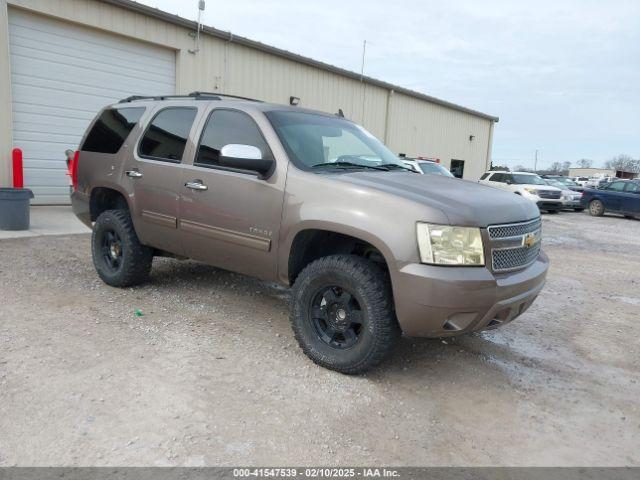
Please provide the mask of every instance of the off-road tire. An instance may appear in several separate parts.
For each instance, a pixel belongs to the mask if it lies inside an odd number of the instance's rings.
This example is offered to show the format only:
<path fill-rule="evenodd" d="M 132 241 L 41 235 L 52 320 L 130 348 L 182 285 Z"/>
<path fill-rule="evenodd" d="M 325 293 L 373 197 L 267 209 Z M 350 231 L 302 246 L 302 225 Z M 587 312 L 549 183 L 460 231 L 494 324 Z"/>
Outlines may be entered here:
<path fill-rule="evenodd" d="M 595 216 L 603 216 L 605 212 L 604 206 L 601 200 L 595 199 L 589 203 L 589 211 L 590 215 Z"/>
<path fill-rule="evenodd" d="M 295 337 L 303 352 L 313 361 L 320 366 L 346 374 L 361 374 L 377 365 L 391 353 L 401 333 L 395 314 L 391 285 L 386 272 L 373 262 L 355 255 L 332 255 L 317 260 L 308 265 L 298 276 L 292 289 L 290 318 Z M 352 295 L 361 310 L 362 322 L 356 345 L 343 349 L 335 348 L 321 339 L 317 332 L 311 311 L 313 301 L 318 292 L 330 285 L 339 286 Z"/>
<path fill-rule="evenodd" d="M 101 279 L 108 285 L 121 288 L 129 287 L 143 283 L 147 280 L 151 269 L 153 258 L 153 249 L 141 244 L 135 231 L 129 212 L 125 210 L 107 210 L 98 216 L 93 226 L 92 241 L 92 255 L 95 268 Z M 118 268 L 113 269 L 103 257 L 103 238 L 109 232 L 115 232 L 120 239 L 121 247 L 121 262 Z"/>

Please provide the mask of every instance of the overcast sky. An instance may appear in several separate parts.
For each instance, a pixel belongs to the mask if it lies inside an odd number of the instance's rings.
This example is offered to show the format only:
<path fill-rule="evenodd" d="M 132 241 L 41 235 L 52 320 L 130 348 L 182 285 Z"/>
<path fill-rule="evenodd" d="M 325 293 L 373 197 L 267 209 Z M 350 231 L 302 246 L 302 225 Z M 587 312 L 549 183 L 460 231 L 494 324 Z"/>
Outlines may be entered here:
<path fill-rule="evenodd" d="M 640 158 L 640 0 L 538 0 L 534 1 L 462 0 L 383 1 L 367 0 L 232 0 L 208 0 L 202 23 L 347 69 L 359 72 L 363 40 L 367 39 L 366 75 L 501 117 L 495 129 L 493 155 L 494 163 L 533 166 L 534 150 L 540 149 L 539 167 L 558 161 L 575 161 L 581 158 L 593 159 L 598 164 L 621 152 Z M 190 19 L 197 18 L 197 0 L 140 0 L 144 3 Z"/>

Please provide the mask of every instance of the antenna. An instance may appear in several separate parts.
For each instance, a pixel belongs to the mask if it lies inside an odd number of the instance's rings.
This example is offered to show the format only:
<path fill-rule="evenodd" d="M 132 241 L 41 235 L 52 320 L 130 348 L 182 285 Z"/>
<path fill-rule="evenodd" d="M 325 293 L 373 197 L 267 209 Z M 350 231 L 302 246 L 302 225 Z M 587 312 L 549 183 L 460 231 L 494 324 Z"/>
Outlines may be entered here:
<path fill-rule="evenodd" d="M 199 52 L 199 46 L 201 27 L 202 27 L 201 20 L 202 13 L 205 9 L 205 0 L 199 0 L 198 5 L 198 20 L 197 31 L 195 37 L 195 48 L 189 50 L 188 49 L 189 53 L 195 54 Z"/>
<path fill-rule="evenodd" d="M 365 110 L 366 90 L 366 84 L 364 84 L 364 72 L 365 64 L 366 46 L 367 42 L 365 38 L 363 45 L 362 56 L 361 69 L 361 73 L 360 80 L 363 88 L 362 89 L 362 124 L 364 125 Z"/>

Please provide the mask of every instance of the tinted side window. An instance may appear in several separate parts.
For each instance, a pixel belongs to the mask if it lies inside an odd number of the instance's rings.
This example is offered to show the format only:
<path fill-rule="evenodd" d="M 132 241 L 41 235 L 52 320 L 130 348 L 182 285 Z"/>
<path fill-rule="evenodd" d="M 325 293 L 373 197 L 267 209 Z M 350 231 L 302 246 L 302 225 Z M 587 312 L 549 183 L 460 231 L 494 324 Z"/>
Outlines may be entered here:
<path fill-rule="evenodd" d="M 502 173 L 496 173 L 491 176 L 490 181 L 499 182 L 503 182 L 504 180 L 505 175 Z"/>
<path fill-rule="evenodd" d="M 219 165 L 219 154 L 222 147 L 229 144 L 239 144 L 255 146 L 262 152 L 262 158 L 272 158 L 272 154 L 257 125 L 250 116 L 242 112 L 231 110 L 217 109 L 212 112 L 208 120 L 202 135 L 196 158 L 194 163 L 203 166 L 214 166 Z"/>
<path fill-rule="evenodd" d="M 623 191 L 625 188 L 625 182 L 615 182 L 613 183 L 607 187 L 607 190 L 619 191 Z"/>
<path fill-rule="evenodd" d="M 188 137 L 198 109 L 186 107 L 170 107 L 160 111 L 153 119 L 143 137 L 140 144 L 140 155 L 157 159 L 177 162 L 181 161 Z"/>
<path fill-rule="evenodd" d="M 480 180 L 483 180 L 487 178 L 490 174 L 491 173 L 484 173 L 480 178 Z"/>
<path fill-rule="evenodd" d="M 640 192 L 640 185 L 635 183 L 629 182 L 631 183 L 627 183 L 626 190 L 628 192 Z"/>
<path fill-rule="evenodd" d="M 111 109 L 105 110 L 94 124 L 85 141 L 80 149 L 84 151 L 112 154 L 117 153 L 130 133 L 137 123 L 145 110 L 142 106 L 137 108 L 131 108 Z"/>

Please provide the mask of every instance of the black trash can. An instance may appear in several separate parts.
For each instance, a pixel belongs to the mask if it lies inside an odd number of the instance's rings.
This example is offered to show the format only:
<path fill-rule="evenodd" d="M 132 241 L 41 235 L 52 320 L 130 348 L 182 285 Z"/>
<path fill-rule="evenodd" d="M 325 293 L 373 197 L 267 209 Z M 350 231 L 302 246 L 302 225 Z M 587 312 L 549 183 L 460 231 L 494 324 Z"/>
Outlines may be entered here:
<path fill-rule="evenodd" d="M 28 230 L 30 223 L 30 201 L 34 196 L 31 190 L 22 188 L 0 188 L 0 230 Z"/>

